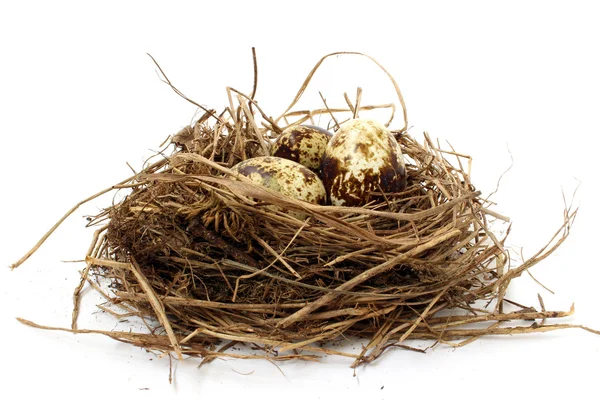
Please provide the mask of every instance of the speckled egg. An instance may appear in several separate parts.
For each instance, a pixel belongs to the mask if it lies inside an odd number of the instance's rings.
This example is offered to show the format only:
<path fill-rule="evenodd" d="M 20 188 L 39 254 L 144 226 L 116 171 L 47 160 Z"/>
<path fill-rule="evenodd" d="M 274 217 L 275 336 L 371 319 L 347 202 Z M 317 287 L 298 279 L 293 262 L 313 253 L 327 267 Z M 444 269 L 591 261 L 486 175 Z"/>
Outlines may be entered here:
<path fill-rule="evenodd" d="M 249 159 L 239 163 L 233 167 L 233 170 L 270 189 L 292 198 L 316 204 L 325 204 L 326 200 L 326 192 L 323 184 L 319 177 L 313 172 L 304 166 L 296 162 L 284 158 L 269 156 L 262 156 Z"/>
<path fill-rule="evenodd" d="M 331 204 L 338 206 L 357 206 L 364 205 L 369 199 L 369 193 L 382 190 L 387 193 L 400 192 L 406 188 L 406 171 L 401 149 L 397 141 L 388 129 L 376 121 L 368 119 L 353 119 L 343 124 L 330 141 L 323 157 L 321 165 L 323 182 L 327 191 Z"/>
<path fill-rule="evenodd" d="M 317 126 L 309 125 L 295 125 L 285 129 L 273 144 L 271 154 L 272 156 L 280 157 L 300 163 L 314 172 L 319 173 L 321 160 L 327 145 L 333 134 L 326 130 Z"/>

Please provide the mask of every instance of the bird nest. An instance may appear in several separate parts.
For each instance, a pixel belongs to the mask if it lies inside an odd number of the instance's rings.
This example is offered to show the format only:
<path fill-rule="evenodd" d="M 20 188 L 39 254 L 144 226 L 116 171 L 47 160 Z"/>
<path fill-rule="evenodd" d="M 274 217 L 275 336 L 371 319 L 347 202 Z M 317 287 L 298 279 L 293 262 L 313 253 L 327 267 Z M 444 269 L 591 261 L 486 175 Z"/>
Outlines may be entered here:
<path fill-rule="evenodd" d="M 222 112 L 206 109 L 198 121 L 175 134 L 157 162 L 148 162 L 142 171 L 109 189 L 127 191 L 123 199 L 93 218 L 89 224 L 99 227 L 88 252 L 80 286 L 76 289 L 72 332 L 98 332 L 138 346 L 171 354 L 201 356 L 204 362 L 223 357 L 313 360 L 325 354 L 352 357 L 354 366 L 370 362 L 392 347 L 424 351 L 409 344 L 415 339 L 460 346 L 486 335 L 510 334 L 552 330 L 571 325 L 545 323 L 547 318 L 567 317 L 572 311 L 550 311 L 520 306 L 504 297 L 510 281 L 554 251 L 567 236 L 577 211 L 566 210 L 564 223 L 541 252 L 513 267 L 504 244 L 506 236 L 496 236 L 490 222 L 508 219 L 490 209 L 492 203 L 477 190 L 470 179 L 471 158 L 450 148 L 445 150 L 425 133 L 418 139 L 407 133 L 405 106 L 396 82 L 390 77 L 404 111 L 404 128 L 393 131 L 405 158 L 408 185 L 402 193 L 371 192 L 369 202 L 361 208 L 311 204 L 280 195 L 232 172 L 232 167 L 242 160 L 269 154 L 274 139 L 290 124 L 328 120 L 330 129 L 336 130 L 343 121 L 375 109 L 389 110 L 393 120 L 394 105 L 360 105 L 360 90 L 354 102 L 345 95 L 348 107 L 332 109 L 326 105 L 307 111 L 293 109 L 326 56 L 314 67 L 289 108 L 278 118 L 270 118 L 254 98 L 256 86 L 250 96 L 229 88 L 230 105 Z M 145 333 L 83 330 L 76 327 L 80 291 L 86 283 L 100 291 L 109 304 L 121 308 L 119 317 L 137 315 L 144 321 L 154 320 L 159 327 Z M 337 344 L 358 339 L 367 340 L 360 352 L 349 353 Z M 251 349 L 245 353 L 228 351 L 237 343 L 249 344 Z M 163 73 L 164 80 L 183 97 Z"/>

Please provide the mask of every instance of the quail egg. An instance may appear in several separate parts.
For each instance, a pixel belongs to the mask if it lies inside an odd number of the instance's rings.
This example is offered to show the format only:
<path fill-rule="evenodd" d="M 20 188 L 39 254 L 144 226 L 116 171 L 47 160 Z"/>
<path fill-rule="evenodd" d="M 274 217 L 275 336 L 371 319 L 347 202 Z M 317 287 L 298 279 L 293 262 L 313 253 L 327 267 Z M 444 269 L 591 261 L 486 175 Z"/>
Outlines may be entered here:
<path fill-rule="evenodd" d="M 406 171 L 401 148 L 391 132 L 384 126 L 375 120 L 367 119 L 353 119 L 343 124 L 328 143 L 321 163 L 322 179 L 332 205 L 341 206 L 361 206 L 368 202 L 370 192 L 381 191 L 388 193 L 393 192 L 400 192 L 406 188 Z"/>
<path fill-rule="evenodd" d="M 269 156 L 263 156 L 244 160 L 233 167 L 234 170 L 269 189 L 276 191 L 288 197 L 316 204 L 325 204 L 326 200 L 326 192 L 322 182 L 316 174 L 304 166 L 296 162 L 284 158 Z"/>
<path fill-rule="evenodd" d="M 333 134 L 326 130 L 317 126 L 309 125 L 294 125 L 285 129 L 273 144 L 271 154 L 272 156 L 280 157 L 300 163 L 314 172 L 319 173 L 321 160 L 327 145 Z"/>

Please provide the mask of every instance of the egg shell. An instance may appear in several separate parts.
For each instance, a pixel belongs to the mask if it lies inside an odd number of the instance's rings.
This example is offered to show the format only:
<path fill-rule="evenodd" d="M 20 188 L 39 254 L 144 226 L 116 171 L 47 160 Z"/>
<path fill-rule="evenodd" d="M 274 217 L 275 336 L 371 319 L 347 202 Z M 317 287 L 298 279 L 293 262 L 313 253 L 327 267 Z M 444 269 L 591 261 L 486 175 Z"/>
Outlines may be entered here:
<path fill-rule="evenodd" d="M 294 125 L 285 129 L 273 144 L 271 154 L 273 156 L 280 157 L 300 163 L 314 172 L 319 173 L 321 161 L 326 147 L 333 134 L 330 132 L 317 126 L 309 125 Z"/>
<path fill-rule="evenodd" d="M 313 172 L 304 166 L 300 164 L 290 160 L 278 157 L 268 156 L 262 156 L 249 159 L 239 163 L 232 168 L 234 170 L 267 188 L 292 198 L 316 204 L 325 204 L 326 200 L 326 192 L 323 184 L 319 177 Z"/>
<path fill-rule="evenodd" d="M 343 124 L 330 141 L 327 147 L 321 163 L 322 178 L 332 205 L 341 206 L 357 206 L 364 205 L 368 200 L 369 193 L 382 190 L 387 193 L 400 192 L 406 188 L 406 170 L 400 146 L 390 131 L 384 126 L 376 121 L 368 119 L 353 119 Z"/>

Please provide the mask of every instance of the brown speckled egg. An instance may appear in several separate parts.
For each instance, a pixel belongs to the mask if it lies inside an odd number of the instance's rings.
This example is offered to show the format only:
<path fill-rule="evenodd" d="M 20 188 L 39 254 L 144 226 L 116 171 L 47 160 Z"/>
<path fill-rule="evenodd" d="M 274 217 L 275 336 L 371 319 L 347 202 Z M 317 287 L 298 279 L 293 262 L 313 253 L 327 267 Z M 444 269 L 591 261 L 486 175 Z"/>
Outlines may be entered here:
<path fill-rule="evenodd" d="M 280 157 L 300 163 L 314 172 L 319 173 L 321 160 L 328 142 L 333 135 L 328 131 L 317 126 L 309 125 L 295 125 L 285 129 L 273 144 L 271 155 Z"/>
<path fill-rule="evenodd" d="M 368 200 L 369 193 L 382 190 L 387 193 L 403 191 L 406 186 L 406 170 L 400 146 L 389 130 L 381 124 L 373 120 L 367 119 L 353 119 L 343 124 L 330 141 L 326 149 L 321 165 L 323 182 L 326 188 L 331 204 L 338 206 L 357 206 L 364 205 Z"/>
<path fill-rule="evenodd" d="M 292 198 L 316 204 L 325 204 L 326 200 L 326 192 L 322 182 L 316 174 L 304 166 L 296 162 L 284 158 L 269 156 L 262 156 L 249 159 L 239 163 L 232 168 L 234 170 L 269 189 L 279 192 L 284 195 Z"/>

